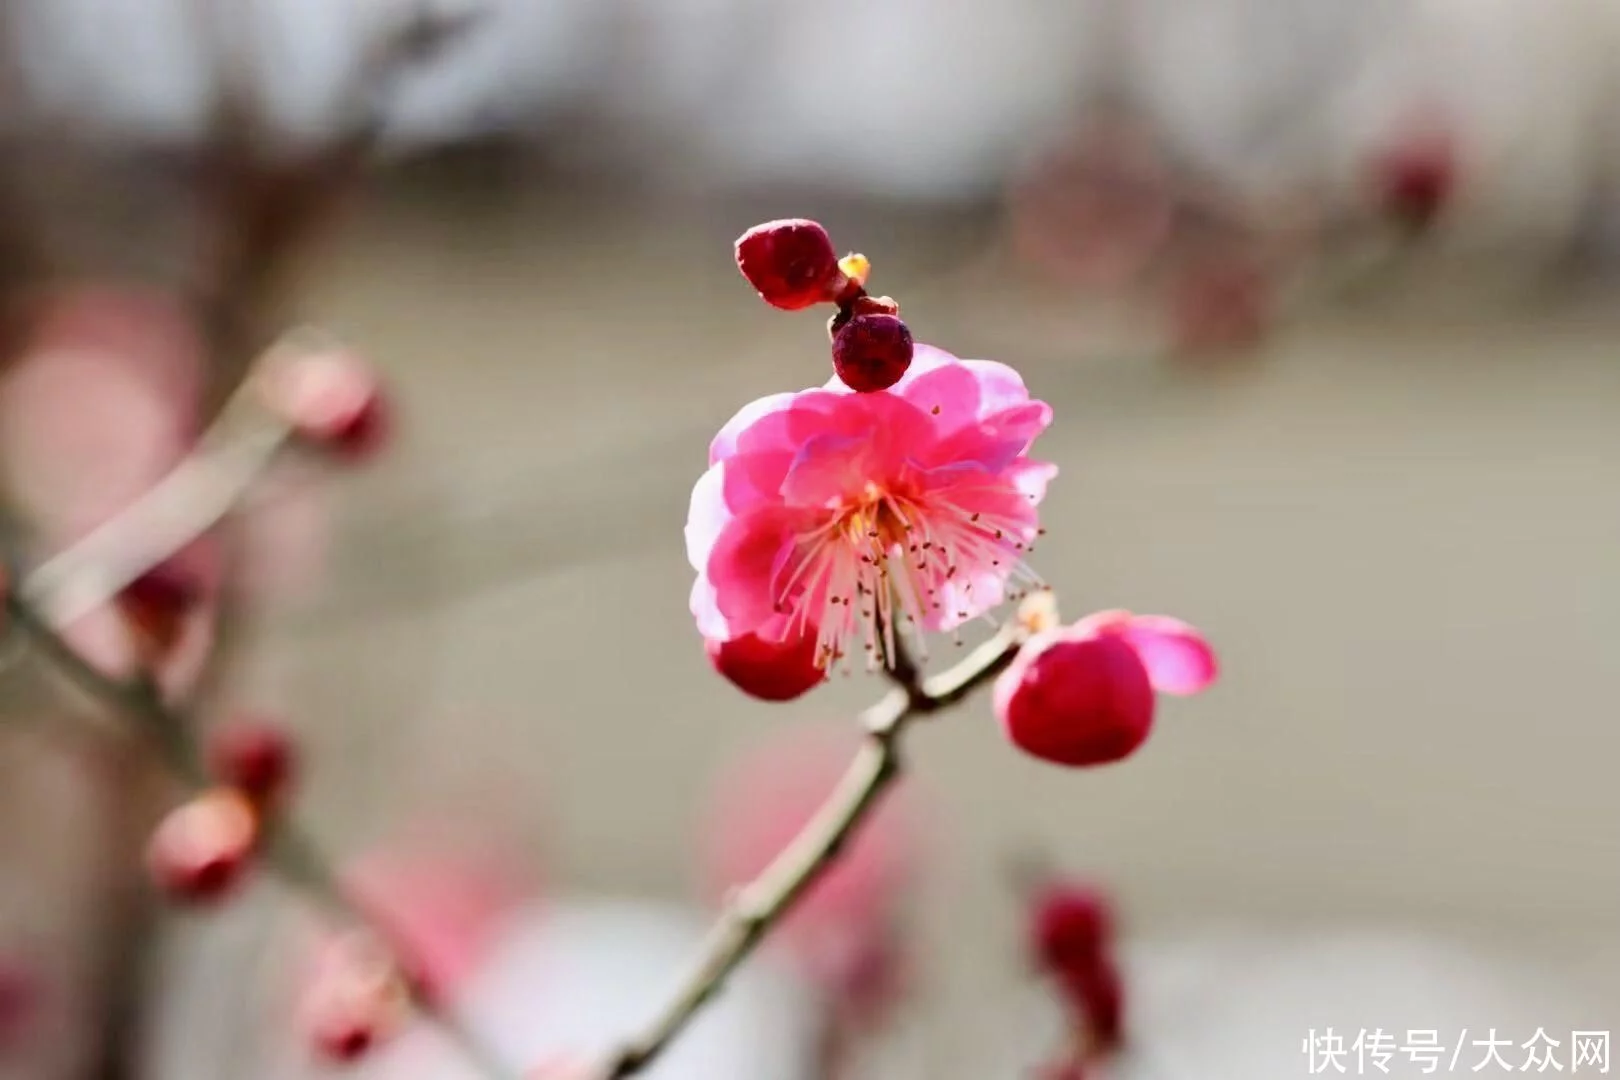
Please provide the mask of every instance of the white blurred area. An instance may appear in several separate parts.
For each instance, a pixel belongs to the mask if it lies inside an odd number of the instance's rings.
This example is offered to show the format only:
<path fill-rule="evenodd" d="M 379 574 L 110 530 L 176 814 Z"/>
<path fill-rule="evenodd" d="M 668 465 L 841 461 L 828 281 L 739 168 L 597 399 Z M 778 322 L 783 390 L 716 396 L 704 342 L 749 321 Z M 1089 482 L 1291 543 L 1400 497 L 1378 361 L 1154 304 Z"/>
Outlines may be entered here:
<path fill-rule="evenodd" d="M 1106 90 L 1145 115 L 1185 163 L 1254 200 L 1354 200 L 1367 155 L 1421 114 L 1455 127 L 1474 178 L 1458 214 L 1478 237 L 1559 247 L 1620 198 L 1619 12 L 1612 0 L 1101 0 L 573 0 L 422 0 L 429 10 L 476 14 L 480 25 L 456 51 L 406 87 L 392 109 L 393 137 L 407 145 L 507 132 L 668 185 L 823 188 L 863 197 L 951 199 L 989 194 L 1036 148 Z M 197 130 L 208 76 L 194 14 L 210 0 L 19 0 L 27 68 L 51 107 L 101 116 L 131 131 L 172 139 Z M 293 132 L 317 132 L 365 40 L 407 6 L 406 0 L 250 0 L 220 7 L 250 34 L 260 80 L 281 119 Z"/>

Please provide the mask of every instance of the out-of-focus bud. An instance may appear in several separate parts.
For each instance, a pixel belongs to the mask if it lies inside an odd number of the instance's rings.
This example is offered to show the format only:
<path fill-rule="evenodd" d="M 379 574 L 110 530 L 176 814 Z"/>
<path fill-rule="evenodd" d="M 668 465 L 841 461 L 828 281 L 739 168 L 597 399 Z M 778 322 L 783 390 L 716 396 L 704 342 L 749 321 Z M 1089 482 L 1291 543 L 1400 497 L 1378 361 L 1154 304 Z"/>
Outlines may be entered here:
<path fill-rule="evenodd" d="M 808 630 L 799 636 L 785 642 L 768 642 L 751 633 L 729 641 L 705 640 L 706 652 L 715 670 L 745 693 L 760 700 L 771 702 L 786 702 L 800 697 L 826 680 L 814 630 Z"/>
<path fill-rule="evenodd" d="M 353 1062 L 401 1029 L 409 1011 L 409 987 L 386 947 L 367 931 L 353 931 L 330 942 L 318 962 L 303 1003 L 304 1020 L 314 1051 L 333 1062 Z"/>
<path fill-rule="evenodd" d="M 783 219 L 760 224 L 748 230 L 735 242 L 735 258 L 740 271 L 766 302 L 782 310 L 798 310 L 832 300 L 847 281 L 827 232 L 819 223 L 803 219 Z"/>
<path fill-rule="evenodd" d="M 259 819 L 253 806 L 243 794 L 227 787 L 204 792 L 170 812 L 159 824 L 148 843 L 147 864 L 153 880 L 164 893 L 175 900 L 187 902 L 212 902 L 230 893 L 241 880 L 259 838 Z"/>
<path fill-rule="evenodd" d="M 424 843 L 419 832 L 407 846 L 380 848 L 345 870 L 345 884 L 377 924 L 402 946 L 401 960 L 411 965 L 408 975 L 417 992 L 439 1002 L 455 994 L 489 958 L 489 952 L 506 922 L 518 911 L 537 902 L 541 885 L 517 863 L 508 844 L 490 844 L 490 837 L 444 837 Z"/>
<path fill-rule="evenodd" d="M 857 315 L 836 331 L 832 344 L 832 357 L 835 370 L 841 380 L 854 391 L 865 394 L 890 388 L 903 377 L 911 363 L 914 351 L 913 337 L 907 325 L 897 315 L 874 313 Z"/>
<path fill-rule="evenodd" d="M 355 461 L 373 455 L 385 443 L 390 419 L 380 379 L 371 366 L 351 352 L 335 349 L 273 359 L 262 374 L 260 382 L 263 404 L 292 427 L 304 440 L 327 449 Z"/>
<path fill-rule="evenodd" d="M 1106 897 L 1097 890 L 1068 881 L 1045 885 L 1034 898 L 1030 916 L 1030 948 L 1036 963 L 1047 972 L 1063 972 L 1081 970 L 1094 964 L 1111 947 L 1114 930 L 1112 909 Z"/>
<path fill-rule="evenodd" d="M 1458 165 L 1456 148 L 1450 138 L 1437 131 L 1419 133 L 1398 144 L 1374 162 L 1372 178 L 1375 202 L 1401 226 L 1414 231 L 1429 227 L 1451 201 L 1458 185 Z"/>
<path fill-rule="evenodd" d="M 273 805 L 284 796 L 294 781 L 297 767 L 297 748 L 286 728 L 269 720 L 248 716 L 233 719 L 208 733 L 206 749 L 209 768 L 216 779 L 239 790 L 261 808 Z"/>

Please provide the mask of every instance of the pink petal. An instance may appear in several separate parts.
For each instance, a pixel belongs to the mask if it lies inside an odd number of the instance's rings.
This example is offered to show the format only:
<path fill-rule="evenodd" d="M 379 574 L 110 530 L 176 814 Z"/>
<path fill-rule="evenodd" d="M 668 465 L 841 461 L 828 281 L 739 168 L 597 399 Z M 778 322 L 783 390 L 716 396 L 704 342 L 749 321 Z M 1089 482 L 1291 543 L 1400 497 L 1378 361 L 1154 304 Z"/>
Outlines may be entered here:
<path fill-rule="evenodd" d="M 1043 500 L 1050 481 L 1057 476 L 1059 470 L 1055 464 L 1031 459 L 1024 459 L 1011 465 L 1003 474 L 1014 487 L 1033 505 L 1037 505 Z"/>
<path fill-rule="evenodd" d="M 996 361 L 971 359 L 960 362 L 978 379 L 980 390 L 980 416 L 987 416 L 999 411 L 1026 403 L 1032 399 L 1021 376 L 1014 368 Z"/>
<path fill-rule="evenodd" d="M 933 428 L 940 436 L 947 436 L 965 426 L 973 424 L 981 414 L 981 396 L 979 383 L 970 370 L 959 362 L 937 367 L 918 376 L 910 374 L 891 390 L 930 417 Z"/>
<path fill-rule="evenodd" d="M 737 452 L 739 440 L 749 429 L 772 416 L 784 412 L 791 406 L 798 395 L 788 392 L 763 397 L 744 406 L 724 425 L 711 442 L 709 461 L 711 465 L 730 457 Z"/>
<path fill-rule="evenodd" d="M 776 617 L 775 578 L 784 551 L 791 550 L 799 534 L 812 523 L 804 511 L 775 506 L 730 521 L 715 542 L 703 575 L 713 587 L 713 605 L 725 622 L 724 632 L 707 635 L 727 639 L 758 630 Z"/>
<path fill-rule="evenodd" d="M 707 566 L 710 554 L 721 533 L 734 516 L 726 501 L 725 462 L 720 462 L 707 469 L 694 486 L 690 500 L 685 536 L 688 559 L 693 568 L 701 572 Z"/>
<path fill-rule="evenodd" d="M 1196 694 L 1215 682 L 1218 672 L 1218 663 L 1214 651 L 1200 632 L 1189 624 L 1168 616 L 1134 616 L 1117 633 L 1136 651 L 1148 673 L 1152 685 L 1157 692 L 1182 696 Z"/>
<path fill-rule="evenodd" d="M 690 610 L 694 617 L 699 633 L 707 639 L 726 640 L 732 635 L 726 619 L 718 607 L 717 591 L 707 577 L 700 574 L 694 582 L 689 599 Z"/>
<path fill-rule="evenodd" d="M 781 497 L 792 506 L 822 507 L 844 496 L 858 494 L 872 474 L 873 440 L 854 436 L 829 434 L 812 438 L 804 444 L 781 484 Z"/>
<path fill-rule="evenodd" d="M 761 398 L 744 407 L 726 424 L 711 443 L 710 464 L 745 454 L 773 451 L 792 451 L 809 436 L 826 430 L 845 404 L 843 396 L 818 389 L 796 392 L 780 393 Z"/>
<path fill-rule="evenodd" d="M 739 515 L 761 507 L 780 498 L 783 484 L 797 456 L 793 451 L 784 449 L 753 452 L 738 455 L 726 462 L 726 502 L 732 513 Z"/>
<path fill-rule="evenodd" d="M 930 348 L 931 360 L 939 361 L 920 368 L 915 359 L 906 376 L 889 392 L 908 401 L 933 418 L 936 430 L 942 435 L 949 435 L 965 425 L 1029 403 L 1031 399 L 1022 378 L 1013 368 L 995 361 L 977 360 L 956 361 L 937 349 Z M 918 345 L 919 355 L 925 346 Z"/>
<path fill-rule="evenodd" d="M 688 557 L 693 568 L 701 570 L 707 565 L 711 551 L 722 530 L 733 519 L 780 502 L 780 489 L 793 463 L 793 455 L 785 450 L 756 453 L 741 453 L 712 465 L 699 479 L 691 495 L 685 534 Z"/>
<path fill-rule="evenodd" d="M 929 460 L 942 463 L 965 461 L 975 462 L 991 472 L 1001 472 L 1027 451 L 1035 439 L 1051 424 L 1052 408 L 1044 402 L 1033 401 L 1010 407 L 955 431 L 927 452 Z"/>

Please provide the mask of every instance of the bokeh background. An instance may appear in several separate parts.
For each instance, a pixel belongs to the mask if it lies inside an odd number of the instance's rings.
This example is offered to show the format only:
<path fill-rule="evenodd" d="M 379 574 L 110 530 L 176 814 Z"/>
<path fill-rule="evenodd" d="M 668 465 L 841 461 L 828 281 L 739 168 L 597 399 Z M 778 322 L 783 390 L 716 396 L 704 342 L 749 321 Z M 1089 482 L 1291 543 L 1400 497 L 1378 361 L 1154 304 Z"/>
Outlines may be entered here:
<path fill-rule="evenodd" d="M 1620 644 L 1620 317 L 1610 276 L 1620 198 L 1620 7 L 1609 0 L 990 0 L 779 3 L 762 0 L 485 0 L 483 22 L 392 103 L 388 153 L 301 287 L 302 315 L 368 352 L 395 384 L 398 444 L 378 466 L 330 485 L 331 542 L 312 584 L 279 595 L 237 648 L 244 697 L 287 712 L 309 742 L 306 817 L 337 852 L 356 852 L 437 822 L 486 823 L 533 858 L 552 895 L 693 904 L 706 803 L 726 760 L 785 728 L 839 724 L 880 689 L 858 675 L 784 708 L 753 704 L 711 673 L 690 620 L 681 524 L 711 433 L 747 399 L 826 378 L 821 319 L 768 310 L 735 274 L 730 241 L 756 220 L 807 215 L 874 261 L 874 290 L 896 296 L 919 339 L 1015 364 L 1058 414 L 1044 453 L 1061 465 L 1035 561 L 1071 615 L 1113 606 L 1175 613 L 1206 629 L 1224 658 L 1223 682 L 1204 699 L 1168 705 L 1145 751 L 1116 769 L 1070 774 L 1006 747 L 982 700 L 916 732 L 914 762 L 930 825 L 914 927 L 920 977 L 896 1053 L 871 1076 L 1010 1077 L 1041 1048 L 1042 1002 L 1018 950 L 1022 908 L 1006 869 L 1028 851 L 1113 889 L 1125 916 L 1142 1051 L 1118 1075 L 1263 1079 L 1308 1075 L 1300 1043 L 1309 1028 L 1492 1028 L 1514 1035 L 1616 1027 L 1620 936 L 1615 650 Z M 94 260 L 153 261 L 161 242 L 108 256 L 161 217 L 86 226 L 136 199 L 171 208 L 161 168 L 198 138 L 210 82 L 183 2 L 14 0 L 35 107 L 91 124 L 98 144 L 154 189 L 93 175 L 59 209 Z M 322 137 L 333 90 L 384 6 L 265 0 L 251 8 L 260 78 L 293 145 Z M 252 1010 L 206 975 L 253 946 L 258 920 L 174 928 L 158 1077 L 255 1076 L 254 1067 L 200 1037 L 207 1009 Z M 56 792 L 23 796 L 8 782 L 6 829 L 22 830 Z M 10 885 L 38 887 L 43 872 L 19 853 Z M 1200 334 L 1198 298 L 1237 330 Z M 1100 117 L 1136 142 L 1095 142 Z M 1390 160 L 1419 153 L 1418 181 Z"/>

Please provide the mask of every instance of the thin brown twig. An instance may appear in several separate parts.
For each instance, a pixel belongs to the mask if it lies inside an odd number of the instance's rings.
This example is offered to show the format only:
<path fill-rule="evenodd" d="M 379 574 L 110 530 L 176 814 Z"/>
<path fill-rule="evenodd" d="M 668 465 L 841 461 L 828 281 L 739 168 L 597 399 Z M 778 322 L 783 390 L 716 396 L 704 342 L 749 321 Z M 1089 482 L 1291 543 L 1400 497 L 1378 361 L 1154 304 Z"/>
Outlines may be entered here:
<path fill-rule="evenodd" d="M 1011 620 L 1000 632 L 947 671 L 926 679 L 917 670 L 902 644 L 897 644 L 890 672 L 898 686 L 863 712 L 861 722 L 867 737 L 845 773 L 815 816 L 757 878 L 736 892 L 714 924 L 698 956 L 667 1003 L 644 1030 L 620 1046 L 599 1075 L 605 1080 L 620 1080 L 640 1073 L 662 1054 L 818 878 L 829 869 L 903 771 L 901 737 L 913 721 L 953 705 L 1000 672 L 1016 654 L 1026 635 L 1021 623 Z"/>
<path fill-rule="evenodd" d="M 492 1080 L 511 1080 L 516 1076 L 453 1011 L 427 993 L 415 975 L 421 971 L 410 947 L 386 923 L 346 889 L 317 843 L 288 818 L 274 823 L 264 855 L 266 862 L 290 883 L 338 917 L 365 927 L 389 950 L 404 977 L 417 1013 L 433 1021 L 481 1073 Z M 5 593 L 5 608 L 11 625 L 27 636 L 36 650 L 60 673 L 90 696 L 138 721 L 157 746 L 166 765 L 189 786 L 198 790 L 212 783 L 184 711 L 168 704 L 149 680 L 124 681 L 107 675 L 89 663 L 54 631 L 43 615 L 18 592 Z"/>

